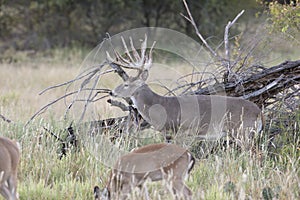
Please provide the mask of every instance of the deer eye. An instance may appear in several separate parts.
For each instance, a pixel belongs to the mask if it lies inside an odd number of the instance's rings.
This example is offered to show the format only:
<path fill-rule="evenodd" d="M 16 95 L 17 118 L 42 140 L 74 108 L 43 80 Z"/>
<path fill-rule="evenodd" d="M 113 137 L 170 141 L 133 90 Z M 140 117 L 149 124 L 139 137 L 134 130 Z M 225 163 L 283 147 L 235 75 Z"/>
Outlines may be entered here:
<path fill-rule="evenodd" d="M 124 88 L 126 88 L 130 86 L 128 84 L 124 84 Z"/>

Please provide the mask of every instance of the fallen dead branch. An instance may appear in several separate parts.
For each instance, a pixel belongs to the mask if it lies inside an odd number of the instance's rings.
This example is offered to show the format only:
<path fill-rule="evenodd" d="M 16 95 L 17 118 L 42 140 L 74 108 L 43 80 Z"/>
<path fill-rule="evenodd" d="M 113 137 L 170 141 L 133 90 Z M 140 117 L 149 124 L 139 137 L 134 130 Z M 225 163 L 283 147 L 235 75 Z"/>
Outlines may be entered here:
<path fill-rule="evenodd" d="M 293 88 L 292 86 L 300 84 L 300 59 L 295 61 L 287 61 L 273 67 L 267 68 L 260 66 L 256 66 L 257 69 L 260 69 L 260 72 L 255 73 L 241 79 L 239 83 L 234 81 L 226 83 L 222 83 L 223 88 L 217 87 L 221 83 L 213 83 L 209 86 L 204 87 L 189 93 L 206 95 L 213 94 L 217 94 L 221 92 L 225 91 L 226 95 L 230 96 L 241 97 L 247 99 L 254 102 L 260 106 L 267 106 L 271 104 L 271 102 L 267 102 L 281 92 L 288 89 L 291 90 L 289 93 L 298 93 L 300 97 L 299 88 Z M 189 83 L 186 87 L 190 85 L 196 87 L 198 83 Z M 215 89 L 214 91 L 209 87 L 214 87 Z"/>

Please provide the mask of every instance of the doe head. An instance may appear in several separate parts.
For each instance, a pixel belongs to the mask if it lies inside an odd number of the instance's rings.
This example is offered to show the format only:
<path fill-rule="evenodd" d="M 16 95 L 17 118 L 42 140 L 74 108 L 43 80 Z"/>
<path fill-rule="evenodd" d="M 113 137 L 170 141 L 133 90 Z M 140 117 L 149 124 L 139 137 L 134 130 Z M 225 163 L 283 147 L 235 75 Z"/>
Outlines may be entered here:
<path fill-rule="evenodd" d="M 95 186 L 94 189 L 94 196 L 95 200 L 108 200 L 112 199 L 110 197 L 110 193 L 108 189 L 107 188 L 106 186 L 105 188 L 101 190 L 98 186 Z"/>

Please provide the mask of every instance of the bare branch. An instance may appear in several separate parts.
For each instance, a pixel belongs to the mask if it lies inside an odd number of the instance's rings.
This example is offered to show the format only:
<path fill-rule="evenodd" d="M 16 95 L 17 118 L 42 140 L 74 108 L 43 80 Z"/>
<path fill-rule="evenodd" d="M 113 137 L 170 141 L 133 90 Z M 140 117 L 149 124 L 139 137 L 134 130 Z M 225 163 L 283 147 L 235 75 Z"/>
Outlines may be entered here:
<path fill-rule="evenodd" d="M 268 68 L 263 67 L 259 66 L 252 66 L 249 70 L 251 71 L 243 72 L 245 76 L 241 76 L 241 80 L 237 83 L 234 79 L 224 84 L 223 92 L 224 90 L 228 96 L 233 96 L 246 98 L 260 106 L 264 105 L 266 107 L 273 104 L 274 102 L 270 103 L 270 99 L 278 99 L 276 95 L 277 95 L 283 91 L 289 90 L 288 94 L 292 92 L 290 87 L 295 86 L 299 91 L 300 79 L 300 60 L 295 61 L 287 61 L 275 66 Z M 215 84 L 211 84 L 211 82 L 207 82 L 207 85 L 191 92 L 190 94 L 205 95 L 213 94 L 217 94 L 218 91 L 211 91 L 210 86 Z"/>
<path fill-rule="evenodd" d="M 105 98 L 109 97 L 111 95 L 100 96 L 102 97 L 96 98 L 97 94 L 95 94 L 94 97 L 89 100 L 88 99 L 89 103 L 93 103 Z M 84 101 L 86 101 L 85 99 Z"/>
<path fill-rule="evenodd" d="M 13 121 L 7 118 L 1 114 L 0 113 L 0 118 L 4 121 L 8 123 L 14 122 Z"/>
<path fill-rule="evenodd" d="M 45 105 L 41 108 L 26 122 L 25 127 L 37 116 L 41 114 L 47 110 L 50 106 L 63 99 L 67 97 L 77 93 L 77 91 L 73 91 L 75 92 L 71 92 L 64 95 L 56 99 Z"/>
<path fill-rule="evenodd" d="M 53 89 L 57 88 L 62 86 L 69 85 L 72 83 L 77 81 L 91 74 L 95 74 L 94 73 L 99 71 L 103 66 L 107 64 L 108 63 L 104 63 L 100 65 L 92 68 L 85 71 L 84 71 L 76 77 L 76 78 L 63 83 L 48 87 L 43 90 L 38 94 L 41 95 L 47 91 Z M 86 73 L 87 71 L 91 71 L 87 73 Z M 87 74 L 84 74 L 85 73 Z"/>
<path fill-rule="evenodd" d="M 191 13 L 187 4 L 186 0 L 183 0 L 184 5 L 186 10 L 188 14 L 188 17 L 186 16 L 181 13 L 182 16 L 191 23 L 194 28 L 197 35 L 204 44 L 206 47 L 215 58 L 216 56 L 219 60 L 223 60 L 208 44 L 207 42 L 200 33 L 196 24 Z"/>
<path fill-rule="evenodd" d="M 81 121 L 83 118 L 86 112 L 88 106 L 90 102 L 89 100 L 90 100 L 92 95 L 92 91 L 91 90 L 86 101 L 85 106 L 84 104 L 84 109 L 81 116 L 79 121 Z M 96 78 L 92 87 L 94 90 L 97 85 L 99 81 L 100 75 L 101 74 L 97 74 Z"/>
<path fill-rule="evenodd" d="M 33 119 L 41 114 L 46 111 L 49 107 L 58 102 L 61 100 L 65 99 L 67 97 L 78 93 L 77 89 L 76 91 L 71 92 L 67 93 L 64 95 L 52 101 L 45 105 L 41 108 L 26 122 L 25 127 L 30 123 Z M 107 89 L 98 89 L 84 88 L 86 89 L 82 89 L 82 91 L 91 91 L 89 90 L 97 91 L 97 93 L 108 93 L 111 91 Z M 72 105 L 67 108 L 69 109 L 71 108 L 73 104 Z M 75 100 L 73 103 L 77 101 L 79 101 L 80 100 Z M 106 95 L 107 98 L 110 95 Z"/>
<path fill-rule="evenodd" d="M 243 97 L 244 99 L 248 99 L 252 97 L 257 96 L 269 90 L 273 87 L 278 84 L 279 81 L 283 79 L 284 76 L 282 75 L 275 80 L 269 84 L 262 88 L 252 93 L 246 95 L 240 96 Z"/>
<path fill-rule="evenodd" d="M 47 128 L 44 126 L 43 125 L 43 129 L 47 132 L 51 134 L 50 135 L 54 137 L 54 138 L 60 142 L 64 142 L 64 140 L 63 140 L 58 136 L 51 131 Z"/>
<path fill-rule="evenodd" d="M 118 65 L 114 63 L 111 63 L 109 64 L 114 70 L 123 80 L 124 81 L 128 80 L 129 77 L 127 73 Z"/>
<path fill-rule="evenodd" d="M 122 111 L 129 111 L 128 105 L 127 107 L 124 103 L 110 99 L 106 101 L 111 104 L 111 106 L 119 107 Z"/>
<path fill-rule="evenodd" d="M 231 71 L 230 66 L 230 53 L 229 40 L 228 38 L 229 34 L 229 30 L 234 24 L 237 20 L 244 12 L 244 10 L 242 10 L 234 19 L 231 23 L 231 21 L 229 21 L 225 28 L 224 37 L 224 41 L 225 53 L 226 59 L 228 62 L 228 69 L 227 69 L 229 73 Z"/>

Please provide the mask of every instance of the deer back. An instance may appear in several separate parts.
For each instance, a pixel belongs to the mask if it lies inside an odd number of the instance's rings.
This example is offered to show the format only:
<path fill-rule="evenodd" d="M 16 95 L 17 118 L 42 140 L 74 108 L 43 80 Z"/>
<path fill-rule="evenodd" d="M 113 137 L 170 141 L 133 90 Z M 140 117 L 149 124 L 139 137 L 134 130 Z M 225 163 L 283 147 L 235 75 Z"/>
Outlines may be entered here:
<path fill-rule="evenodd" d="M 116 164 L 114 168 L 115 170 L 123 172 L 134 173 L 138 174 L 139 173 L 147 173 L 158 170 L 161 170 L 161 168 L 167 167 L 175 162 L 181 157 L 187 153 L 187 150 L 176 145 L 170 144 L 161 143 L 159 144 L 153 144 L 142 147 L 135 150 L 126 155 L 122 156 Z M 145 161 L 149 161 L 146 164 Z"/>

